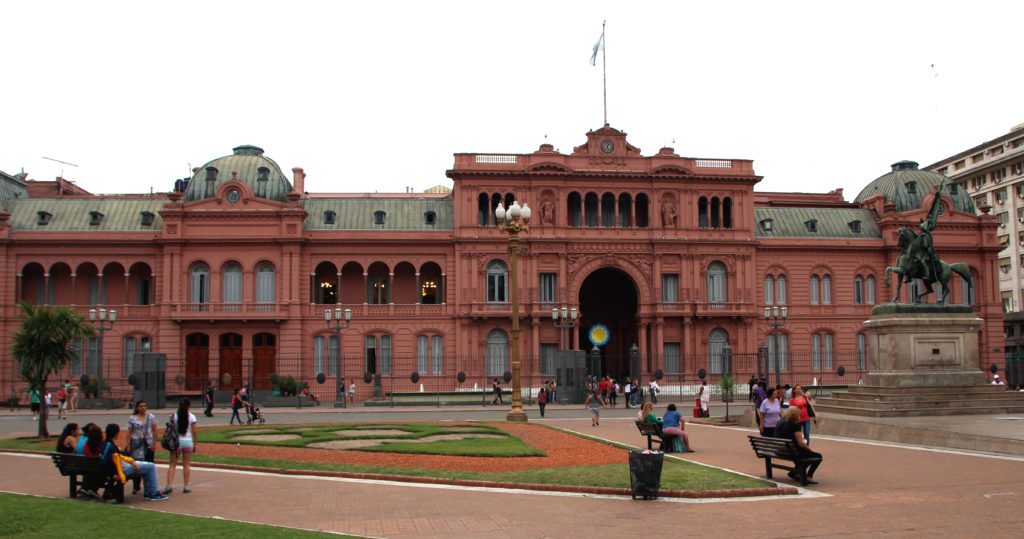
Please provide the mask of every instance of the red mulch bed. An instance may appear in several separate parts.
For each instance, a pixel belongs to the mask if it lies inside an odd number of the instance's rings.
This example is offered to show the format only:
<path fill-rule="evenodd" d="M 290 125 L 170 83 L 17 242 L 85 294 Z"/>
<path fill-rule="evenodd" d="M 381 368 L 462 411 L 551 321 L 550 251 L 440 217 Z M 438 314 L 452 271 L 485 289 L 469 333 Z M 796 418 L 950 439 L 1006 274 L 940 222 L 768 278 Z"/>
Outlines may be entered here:
<path fill-rule="evenodd" d="M 279 447 L 256 445 L 205 444 L 200 441 L 199 448 L 204 454 L 223 456 L 343 464 L 368 465 L 483 472 L 499 469 L 507 471 L 572 466 L 626 463 L 628 459 L 625 450 L 541 426 L 513 424 L 490 424 L 517 437 L 527 444 L 544 452 L 548 456 L 540 457 L 478 457 L 407 454 L 309 448 Z"/>

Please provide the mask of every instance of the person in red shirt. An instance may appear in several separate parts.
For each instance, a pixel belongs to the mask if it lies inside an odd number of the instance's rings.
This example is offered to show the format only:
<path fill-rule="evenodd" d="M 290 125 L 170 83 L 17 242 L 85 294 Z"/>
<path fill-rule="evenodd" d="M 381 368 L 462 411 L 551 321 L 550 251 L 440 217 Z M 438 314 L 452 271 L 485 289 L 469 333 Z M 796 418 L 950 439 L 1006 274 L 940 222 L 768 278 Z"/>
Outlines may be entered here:
<path fill-rule="evenodd" d="M 792 388 L 792 396 L 789 401 L 790 407 L 796 407 L 800 410 L 799 425 L 801 426 L 803 435 L 805 441 L 809 446 L 810 440 L 810 424 L 812 420 L 817 427 L 817 421 L 809 400 L 803 392 L 802 385 L 798 384 Z"/>
<path fill-rule="evenodd" d="M 58 402 L 58 419 L 67 419 L 67 405 L 68 395 L 67 391 L 64 386 L 61 386 L 56 395 Z"/>
<path fill-rule="evenodd" d="M 598 385 L 599 392 L 603 400 L 608 401 L 610 382 L 607 377 L 603 377 Z"/>

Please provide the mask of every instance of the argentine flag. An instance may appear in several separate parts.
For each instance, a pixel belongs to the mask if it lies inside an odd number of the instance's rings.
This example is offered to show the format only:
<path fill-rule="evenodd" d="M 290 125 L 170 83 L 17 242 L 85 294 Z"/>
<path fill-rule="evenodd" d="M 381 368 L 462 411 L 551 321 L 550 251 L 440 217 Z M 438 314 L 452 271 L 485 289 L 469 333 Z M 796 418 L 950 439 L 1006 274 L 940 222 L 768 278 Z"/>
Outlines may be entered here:
<path fill-rule="evenodd" d="M 591 66 L 596 66 L 596 61 L 598 52 L 603 49 L 604 45 L 604 30 L 599 39 L 593 47 L 593 51 L 590 60 Z"/>

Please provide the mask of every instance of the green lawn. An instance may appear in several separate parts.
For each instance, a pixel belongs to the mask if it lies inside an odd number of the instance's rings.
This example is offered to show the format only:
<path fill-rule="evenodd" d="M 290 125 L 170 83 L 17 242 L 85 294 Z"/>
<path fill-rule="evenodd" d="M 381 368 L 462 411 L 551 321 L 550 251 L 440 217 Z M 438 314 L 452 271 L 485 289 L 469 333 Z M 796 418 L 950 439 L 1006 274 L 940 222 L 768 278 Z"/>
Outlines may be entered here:
<path fill-rule="evenodd" d="M 0 537 L 37 538 L 76 537 L 108 537 L 114 535 L 169 537 L 213 537 L 224 538 L 239 537 L 288 538 L 341 537 L 337 535 L 214 519 L 149 511 L 145 513 L 138 513 L 124 506 L 112 506 L 92 501 L 55 499 L 0 493 Z"/>

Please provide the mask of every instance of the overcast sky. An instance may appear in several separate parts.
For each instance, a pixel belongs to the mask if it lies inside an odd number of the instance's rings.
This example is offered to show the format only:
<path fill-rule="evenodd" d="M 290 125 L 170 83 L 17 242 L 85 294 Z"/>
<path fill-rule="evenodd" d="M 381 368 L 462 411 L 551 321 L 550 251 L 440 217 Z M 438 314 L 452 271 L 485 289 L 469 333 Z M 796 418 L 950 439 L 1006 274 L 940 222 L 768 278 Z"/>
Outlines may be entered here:
<path fill-rule="evenodd" d="M 292 166 L 305 167 L 309 192 L 398 192 L 451 183 L 444 175 L 457 152 L 530 153 L 546 140 L 565 153 L 585 141 L 585 132 L 603 125 L 601 69 L 588 59 L 607 19 L 608 120 L 648 156 L 667 144 L 686 157 L 751 159 L 762 180 L 756 190 L 822 192 L 842 187 L 847 201 L 897 160 L 910 159 L 925 165 L 1005 133 L 1024 120 L 1020 29 L 1024 2 L 863 1 L 859 2 L 626 2 L 620 1 L 394 2 L 6 2 L 2 5 L 0 170 L 46 181 L 61 173 L 93 193 L 168 191 L 176 178 L 244 143 L 262 146 L 290 178 Z M 45 156 L 77 164 L 76 168 L 41 159 Z"/>

